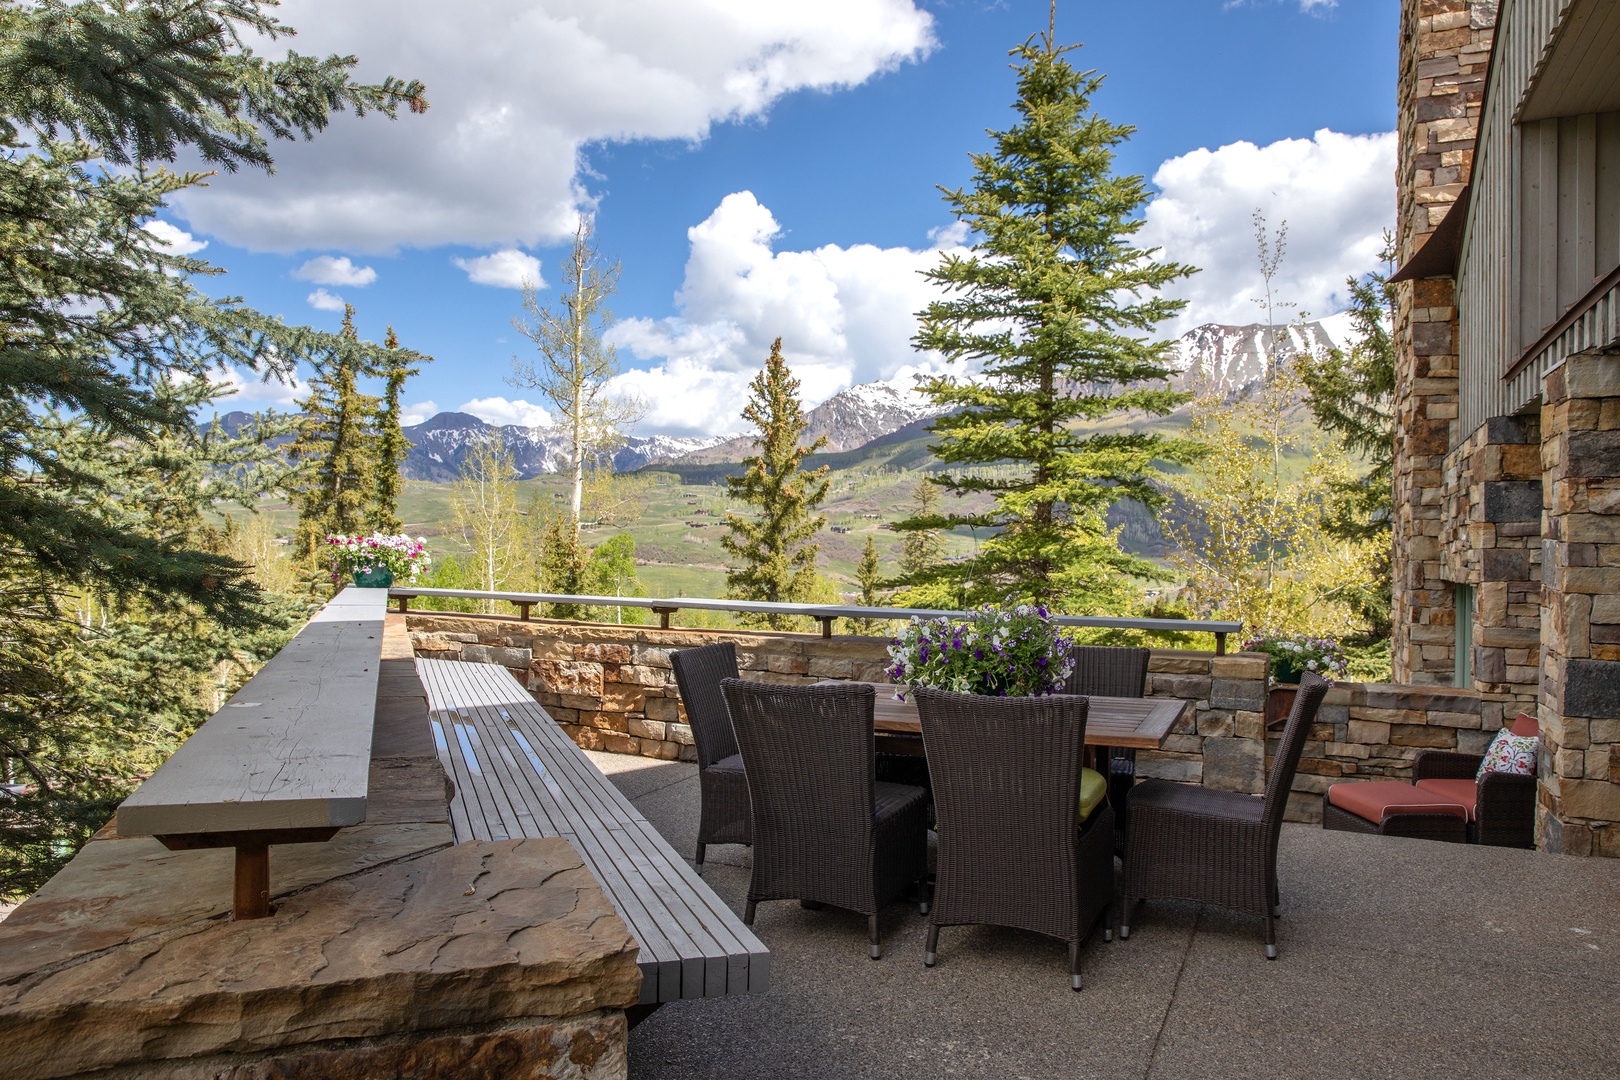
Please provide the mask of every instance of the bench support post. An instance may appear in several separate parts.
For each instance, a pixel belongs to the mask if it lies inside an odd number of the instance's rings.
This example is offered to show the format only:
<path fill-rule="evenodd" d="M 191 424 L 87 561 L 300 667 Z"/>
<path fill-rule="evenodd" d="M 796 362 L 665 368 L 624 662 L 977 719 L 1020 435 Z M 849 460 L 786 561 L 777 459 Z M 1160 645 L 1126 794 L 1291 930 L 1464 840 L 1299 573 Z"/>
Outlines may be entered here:
<path fill-rule="evenodd" d="M 269 875 L 268 844 L 239 844 L 235 849 L 233 905 L 232 913 L 235 921 L 263 918 L 269 916 Z"/>

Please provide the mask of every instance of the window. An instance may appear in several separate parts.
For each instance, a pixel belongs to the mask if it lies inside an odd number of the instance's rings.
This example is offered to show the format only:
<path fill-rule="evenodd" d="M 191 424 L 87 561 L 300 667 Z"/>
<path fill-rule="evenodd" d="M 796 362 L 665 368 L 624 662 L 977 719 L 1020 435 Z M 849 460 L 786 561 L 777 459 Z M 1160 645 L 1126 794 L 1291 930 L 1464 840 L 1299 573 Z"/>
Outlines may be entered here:
<path fill-rule="evenodd" d="M 1472 625 L 1474 614 L 1474 587 L 1459 583 L 1454 585 L 1455 630 L 1454 649 L 1454 671 L 1453 686 L 1466 689 L 1472 687 Z"/>

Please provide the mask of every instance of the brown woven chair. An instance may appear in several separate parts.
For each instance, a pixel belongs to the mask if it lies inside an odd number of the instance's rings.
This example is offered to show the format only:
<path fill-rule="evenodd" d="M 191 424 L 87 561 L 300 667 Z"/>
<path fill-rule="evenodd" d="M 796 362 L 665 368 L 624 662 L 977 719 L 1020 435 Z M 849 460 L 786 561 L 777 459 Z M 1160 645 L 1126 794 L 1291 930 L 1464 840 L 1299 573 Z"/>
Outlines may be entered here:
<path fill-rule="evenodd" d="M 986 924 L 1015 927 L 1062 939 L 1069 944 L 1071 987 L 1081 990 L 1080 945 L 1094 925 L 1103 920 L 1105 940 L 1113 937 L 1106 919 L 1114 899 L 1113 810 L 1103 803 L 1083 825 L 1079 818 L 1079 790 L 1088 700 L 1072 696 L 994 698 L 918 688 L 915 692 L 931 774 L 939 833 L 935 888 L 924 962 L 934 966 L 940 926 Z"/>
<path fill-rule="evenodd" d="M 1128 938 L 1130 917 L 1135 901 L 1158 898 L 1177 898 L 1212 904 L 1263 917 L 1267 958 L 1276 959 L 1275 919 L 1280 903 L 1276 871 L 1277 845 L 1286 803 L 1304 744 L 1329 684 L 1312 673 L 1305 673 L 1288 718 L 1263 797 L 1149 779 L 1133 789 L 1129 801 L 1132 823 L 1125 854 L 1120 938 Z"/>
<path fill-rule="evenodd" d="M 1093 646 L 1077 646 L 1072 651 L 1076 666 L 1066 683 L 1064 692 L 1071 695 L 1139 698 L 1146 696 L 1146 684 L 1151 650 L 1144 648 Z M 1097 767 L 1107 778 L 1109 802 L 1115 810 L 1115 831 L 1122 849 L 1124 835 L 1128 832 L 1128 795 L 1135 782 L 1136 752 L 1133 748 L 1115 747 L 1100 752 Z"/>
<path fill-rule="evenodd" d="M 701 868 L 708 844 L 752 844 L 752 830 L 747 777 L 720 685 L 723 679 L 739 677 L 734 644 L 729 642 L 672 652 L 671 660 L 698 756 L 701 804 L 695 863 Z"/>
<path fill-rule="evenodd" d="M 927 874 L 926 794 L 921 788 L 880 782 L 875 780 L 874 688 L 858 684 L 786 686 L 726 679 L 721 684 L 748 773 L 754 833 L 752 871 L 743 921 L 752 925 L 758 901 L 789 898 L 856 911 L 867 916 L 873 960 L 881 957 L 877 913 Z"/>

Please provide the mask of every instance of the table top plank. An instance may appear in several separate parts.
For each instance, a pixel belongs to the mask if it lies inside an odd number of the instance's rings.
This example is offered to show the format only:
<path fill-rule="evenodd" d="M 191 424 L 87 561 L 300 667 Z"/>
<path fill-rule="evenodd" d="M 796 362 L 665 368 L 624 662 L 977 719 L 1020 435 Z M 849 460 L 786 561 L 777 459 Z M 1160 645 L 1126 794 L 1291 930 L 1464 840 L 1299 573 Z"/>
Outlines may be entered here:
<path fill-rule="evenodd" d="M 1087 745 L 1141 749 L 1158 749 L 1187 706 L 1187 701 L 1171 698 L 1122 698 L 1091 696 L 1088 711 L 1085 740 Z M 896 685 L 872 683 L 877 695 L 874 707 L 874 729 L 885 735 L 921 737 L 921 726 L 914 698 L 901 701 L 895 699 Z"/>
<path fill-rule="evenodd" d="M 175 835 L 261 831 L 353 825 L 364 821 L 387 598 L 386 589 L 347 588 L 327 603 L 297 635 L 184 743 L 118 810 L 118 826 L 122 835 Z"/>

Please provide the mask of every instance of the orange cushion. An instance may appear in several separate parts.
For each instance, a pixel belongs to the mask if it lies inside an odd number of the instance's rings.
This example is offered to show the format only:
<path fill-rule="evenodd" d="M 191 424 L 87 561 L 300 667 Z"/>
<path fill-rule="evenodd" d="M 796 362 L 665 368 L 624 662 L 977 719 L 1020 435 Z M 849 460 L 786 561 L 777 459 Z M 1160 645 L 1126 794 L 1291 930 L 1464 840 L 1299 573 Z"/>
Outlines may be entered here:
<path fill-rule="evenodd" d="M 1472 779 L 1431 779 L 1419 780 L 1416 785 L 1419 790 L 1426 791 L 1452 801 L 1465 804 L 1468 809 L 1468 820 L 1475 820 L 1477 800 L 1477 782 Z"/>
<path fill-rule="evenodd" d="M 1393 812 L 1450 813 L 1467 821 L 1472 809 L 1472 799 L 1465 803 L 1400 782 L 1346 782 L 1334 784 L 1329 788 L 1328 799 L 1331 805 L 1374 823 L 1381 823 L 1386 815 Z"/>
<path fill-rule="evenodd" d="M 1539 737 L 1539 722 L 1537 718 L 1527 713 L 1520 713 L 1509 728 L 1512 735 L 1523 737 Z"/>

